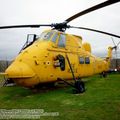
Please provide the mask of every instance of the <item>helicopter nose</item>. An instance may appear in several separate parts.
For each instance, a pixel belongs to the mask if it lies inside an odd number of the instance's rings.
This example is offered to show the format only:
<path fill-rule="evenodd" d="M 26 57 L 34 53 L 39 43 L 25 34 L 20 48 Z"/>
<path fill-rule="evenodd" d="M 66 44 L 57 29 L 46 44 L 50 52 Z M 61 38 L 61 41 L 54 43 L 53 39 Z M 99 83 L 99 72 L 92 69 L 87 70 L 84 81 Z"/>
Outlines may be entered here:
<path fill-rule="evenodd" d="M 35 74 L 33 70 L 26 64 L 22 62 L 14 62 L 6 69 L 5 73 L 7 74 L 8 78 L 24 78 L 33 77 Z"/>

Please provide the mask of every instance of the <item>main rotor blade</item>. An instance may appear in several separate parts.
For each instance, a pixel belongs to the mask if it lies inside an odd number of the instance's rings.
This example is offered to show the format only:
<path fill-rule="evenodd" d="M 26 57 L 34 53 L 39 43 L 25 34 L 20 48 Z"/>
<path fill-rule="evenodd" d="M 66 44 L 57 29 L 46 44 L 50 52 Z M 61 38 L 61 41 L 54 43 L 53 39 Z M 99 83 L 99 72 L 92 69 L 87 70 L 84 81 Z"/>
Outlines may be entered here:
<path fill-rule="evenodd" d="M 104 34 L 115 37 L 120 38 L 120 36 L 119 36 L 115 34 L 110 33 L 98 30 L 89 28 L 81 27 L 69 26 L 69 28 L 73 28 L 86 30 L 95 32 Z"/>
<path fill-rule="evenodd" d="M 94 6 L 82 11 L 83 12 L 80 12 L 72 16 L 65 20 L 66 22 L 67 23 L 68 23 L 77 18 L 81 16 L 91 12 L 99 9 L 107 6 L 115 3 L 120 2 L 120 0 L 108 0 L 104 2 Z"/>
<path fill-rule="evenodd" d="M 34 25 L 19 25 L 7 26 L 0 26 L 0 29 L 4 29 L 15 28 L 30 28 L 28 27 L 33 28 L 38 28 L 42 26 L 49 27 L 53 26 L 50 24 L 44 24 L 38 25 L 40 24 L 36 25 L 38 24 Z"/>

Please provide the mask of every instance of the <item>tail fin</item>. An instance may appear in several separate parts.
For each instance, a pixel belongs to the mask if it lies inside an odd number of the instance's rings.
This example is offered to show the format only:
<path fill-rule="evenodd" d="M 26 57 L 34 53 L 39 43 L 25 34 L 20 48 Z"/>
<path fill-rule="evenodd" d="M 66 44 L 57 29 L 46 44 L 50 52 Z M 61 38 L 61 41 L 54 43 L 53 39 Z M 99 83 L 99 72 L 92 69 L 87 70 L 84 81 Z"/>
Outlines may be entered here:
<path fill-rule="evenodd" d="M 108 65 L 109 68 L 110 66 L 110 64 L 112 56 L 112 50 L 115 49 L 116 56 L 117 56 L 117 51 L 116 53 L 117 48 L 120 43 L 119 41 L 118 45 L 116 45 L 113 47 L 109 46 L 111 47 L 108 47 L 108 54 L 106 58 L 106 61 Z M 118 57 L 116 57 L 116 58 L 117 58 Z"/>
<path fill-rule="evenodd" d="M 113 47 L 109 46 L 111 47 L 108 47 L 108 52 L 107 59 L 111 59 L 112 57 L 112 53 Z"/>
<path fill-rule="evenodd" d="M 108 68 L 108 70 L 110 66 L 110 62 L 112 57 L 112 53 L 113 47 L 109 46 L 111 47 L 108 47 L 108 56 L 107 54 L 106 60 Z"/>

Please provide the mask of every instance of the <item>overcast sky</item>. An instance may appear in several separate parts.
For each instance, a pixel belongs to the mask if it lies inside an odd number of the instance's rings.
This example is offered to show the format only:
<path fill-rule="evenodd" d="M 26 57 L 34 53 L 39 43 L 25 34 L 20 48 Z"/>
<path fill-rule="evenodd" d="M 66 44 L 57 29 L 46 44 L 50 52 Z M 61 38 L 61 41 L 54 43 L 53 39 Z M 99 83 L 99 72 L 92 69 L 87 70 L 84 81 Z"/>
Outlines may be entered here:
<path fill-rule="evenodd" d="M 62 22 L 69 17 L 87 8 L 102 2 L 106 0 L 0 0 L 0 26 L 11 25 L 32 24 L 47 24 L 51 23 Z M 116 34 L 120 35 L 120 3 L 118 3 L 107 7 L 93 12 L 76 19 L 71 22 L 70 21 L 70 25 L 87 27 L 97 29 Z M 44 30 L 47 28 L 34 29 L 29 28 L 25 29 L 26 28 L 22 29 L 10 29 L 0 30 L 0 59 L 13 59 L 18 53 L 21 48 L 25 42 L 28 34 L 32 33 L 39 34 Z M 100 34 L 81 30 L 70 29 L 65 32 L 82 36 L 83 40 L 91 43 L 93 53 L 100 56 L 105 57 L 107 53 L 107 47 L 110 45 L 114 46 L 113 45 L 112 41 L 110 36 Z M 120 39 L 114 38 L 113 38 L 117 44 L 120 40 Z M 120 49 L 118 52 L 119 56 L 120 54 Z"/>

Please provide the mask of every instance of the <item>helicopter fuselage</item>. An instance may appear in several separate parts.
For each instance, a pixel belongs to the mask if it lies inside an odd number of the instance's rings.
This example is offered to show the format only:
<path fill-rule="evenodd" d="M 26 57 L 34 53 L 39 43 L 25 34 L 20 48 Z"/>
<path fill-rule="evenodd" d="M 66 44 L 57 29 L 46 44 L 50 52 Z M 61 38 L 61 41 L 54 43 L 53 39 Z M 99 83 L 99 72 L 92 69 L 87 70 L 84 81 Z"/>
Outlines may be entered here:
<path fill-rule="evenodd" d="M 7 69 L 5 72 L 7 74 L 7 78 L 11 79 L 16 83 L 19 85 L 27 87 L 31 87 L 36 85 L 42 83 L 56 82 L 59 78 L 66 80 L 69 80 L 73 78 L 71 72 L 70 67 L 66 58 L 67 57 L 69 58 L 71 66 L 75 76 L 75 78 L 81 78 L 86 77 L 106 71 L 108 71 L 109 67 L 109 61 L 99 58 L 91 54 L 91 48 L 89 43 L 86 43 L 82 44 L 82 38 L 79 36 L 72 35 L 57 31 L 53 30 L 48 30 L 44 32 L 43 32 L 38 40 L 36 40 L 33 44 L 21 51 L 21 52 Z"/>

